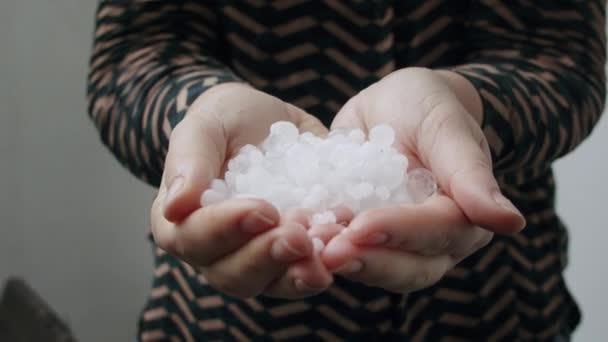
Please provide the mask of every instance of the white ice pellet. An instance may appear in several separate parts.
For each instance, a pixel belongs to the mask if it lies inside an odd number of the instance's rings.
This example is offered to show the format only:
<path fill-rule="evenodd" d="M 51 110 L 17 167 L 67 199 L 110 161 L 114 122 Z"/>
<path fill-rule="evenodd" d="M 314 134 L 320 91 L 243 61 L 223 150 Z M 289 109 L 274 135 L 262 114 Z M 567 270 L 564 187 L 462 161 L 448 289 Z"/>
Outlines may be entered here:
<path fill-rule="evenodd" d="M 390 193 L 389 189 L 385 186 L 379 186 L 375 191 L 376 196 L 380 199 L 384 201 L 389 199 L 390 195 Z"/>
<path fill-rule="evenodd" d="M 214 190 L 211 189 L 204 192 L 201 197 L 201 203 L 203 207 L 211 205 L 222 201 L 226 199 L 226 195 L 218 192 Z"/>
<path fill-rule="evenodd" d="M 380 125 L 371 129 L 367 141 L 363 130 L 338 129 L 329 133 L 327 138 L 321 138 L 309 132 L 299 132 L 296 126 L 288 122 L 278 122 L 272 125 L 268 137 L 258 146 L 246 145 L 228 162 L 224 180 L 215 179 L 201 197 L 201 204 L 205 206 L 231 198 L 261 198 L 273 204 L 282 214 L 293 208 L 310 208 L 313 212 L 311 224 L 336 223 L 336 217 L 332 210 L 341 207 L 349 209 L 356 215 L 366 209 L 405 203 L 422 202 L 438 190 L 435 179 L 427 169 L 417 169 L 407 173 L 408 159 L 392 146 L 395 140 L 395 133 L 389 125 Z"/>
<path fill-rule="evenodd" d="M 392 145 L 395 138 L 395 134 L 393 130 L 390 126 L 386 125 L 380 125 L 371 129 L 369 133 L 369 141 L 375 143 L 381 146 L 388 147 Z"/>
<path fill-rule="evenodd" d="M 365 140 L 365 136 L 364 132 L 359 129 L 354 129 L 356 130 L 352 130 L 348 135 L 349 141 L 353 143 L 360 144 L 364 142 Z"/>
<path fill-rule="evenodd" d="M 241 149 L 239 151 L 239 155 L 246 155 L 255 151 L 258 151 L 258 149 L 256 146 L 249 144 L 242 146 Z"/>
<path fill-rule="evenodd" d="M 332 211 L 324 211 L 326 212 L 322 212 L 313 214 L 311 221 L 311 225 L 317 225 L 335 223 L 337 219 L 335 215 Z"/>
<path fill-rule="evenodd" d="M 343 141 L 347 139 L 348 139 L 349 130 L 344 128 L 337 128 L 328 133 L 328 138 L 332 138 L 334 140 L 339 141 Z"/>
<path fill-rule="evenodd" d="M 369 183 L 365 182 L 364 183 L 360 183 L 353 186 L 349 189 L 349 194 L 356 199 L 362 199 L 369 196 L 373 193 L 374 189 L 373 185 Z"/>
<path fill-rule="evenodd" d="M 224 180 L 216 179 L 214 179 L 211 183 L 211 184 L 210 188 L 215 191 L 221 194 L 227 195 L 229 193 L 229 189 L 228 186 Z"/>
<path fill-rule="evenodd" d="M 229 184 L 234 185 L 236 181 L 237 173 L 234 171 L 227 171 L 224 176 L 224 179 L 227 184 Z"/>
<path fill-rule="evenodd" d="M 285 140 L 294 140 L 299 136 L 299 131 L 297 127 L 293 123 L 285 121 L 281 121 L 276 123 L 272 125 L 270 131 L 272 135 L 278 135 L 284 137 Z"/>

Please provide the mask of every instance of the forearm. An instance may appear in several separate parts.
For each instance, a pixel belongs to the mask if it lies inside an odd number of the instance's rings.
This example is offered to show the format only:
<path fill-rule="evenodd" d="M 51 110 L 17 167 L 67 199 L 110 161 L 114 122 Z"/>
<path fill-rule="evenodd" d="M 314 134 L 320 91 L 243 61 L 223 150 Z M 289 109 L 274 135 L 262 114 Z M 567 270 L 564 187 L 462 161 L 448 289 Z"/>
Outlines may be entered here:
<path fill-rule="evenodd" d="M 477 7 L 485 20 L 474 21 L 470 50 L 462 65 L 445 68 L 441 73 L 447 78 L 465 105 L 482 126 L 490 144 L 496 173 L 502 173 L 525 168 L 545 168 L 550 166 L 552 161 L 574 149 L 592 130 L 603 110 L 605 89 L 605 56 L 604 13 L 599 1 L 590 1 L 584 5 L 561 5 L 559 14 L 568 19 L 550 20 L 542 17 L 555 17 L 550 5 L 524 5 L 519 1 L 515 1 L 505 8 L 517 16 L 519 7 L 532 6 L 537 13 L 527 14 L 528 18 L 514 18 L 520 21 L 519 25 L 509 25 L 500 20 L 489 21 L 492 2 L 485 2 Z"/>
<path fill-rule="evenodd" d="M 221 83 L 240 81 L 237 77 L 215 57 L 218 49 L 217 42 L 208 32 L 213 32 L 214 24 L 205 5 L 188 4 L 174 5 L 161 2 L 101 2 L 98 11 L 95 39 L 88 80 L 89 113 L 100 133 L 103 141 L 122 164 L 138 177 L 151 184 L 158 186 L 162 172 L 170 134 L 174 126 L 181 120 L 193 101 L 209 88 Z M 200 33 L 191 23 L 199 25 Z M 200 30 L 201 24 L 208 27 Z M 208 13 L 198 17 L 198 13 Z"/>

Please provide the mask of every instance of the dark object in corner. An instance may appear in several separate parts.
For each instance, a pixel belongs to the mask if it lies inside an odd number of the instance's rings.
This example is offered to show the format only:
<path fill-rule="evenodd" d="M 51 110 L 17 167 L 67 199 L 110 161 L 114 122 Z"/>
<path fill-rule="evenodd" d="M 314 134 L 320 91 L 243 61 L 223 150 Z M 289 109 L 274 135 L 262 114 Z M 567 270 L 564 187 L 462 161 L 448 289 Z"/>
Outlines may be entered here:
<path fill-rule="evenodd" d="M 71 332 L 67 325 L 59 319 L 57 315 L 41 297 L 22 280 L 14 278 L 8 280 L 4 289 L 0 302 L 0 341 L 13 342 L 37 342 L 41 341 L 58 342 L 75 342 Z"/>

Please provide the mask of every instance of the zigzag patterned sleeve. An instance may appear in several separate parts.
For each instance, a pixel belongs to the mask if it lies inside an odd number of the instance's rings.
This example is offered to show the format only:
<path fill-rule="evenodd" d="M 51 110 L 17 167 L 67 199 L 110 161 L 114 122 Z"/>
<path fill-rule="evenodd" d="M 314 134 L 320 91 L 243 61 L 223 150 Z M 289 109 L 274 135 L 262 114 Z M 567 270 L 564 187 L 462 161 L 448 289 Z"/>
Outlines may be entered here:
<path fill-rule="evenodd" d="M 480 0 L 472 1 L 468 27 L 468 55 L 465 64 L 451 69 L 465 76 L 477 88 L 481 96 L 484 110 L 483 128 L 492 150 L 495 171 L 499 174 L 512 170 L 530 168 L 543 169 L 549 166 L 552 161 L 574 149 L 590 132 L 602 113 L 605 97 L 605 3 L 600 0 L 554 0 L 550 1 L 502 0 Z"/>
<path fill-rule="evenodd" d="M 88 111 L 100 133 L 103 141 L 118 159 L 136 176 L 153 185 L 159 185 L 171 130 L 183 117 L 190 104 L 206 89 L 221 82 L 239 81 L 237 77 L 221 63 L 218 21 L 214 9 L 200 1 L 100 1 L 97 12 L 95 34 L 88 79 Z"/>

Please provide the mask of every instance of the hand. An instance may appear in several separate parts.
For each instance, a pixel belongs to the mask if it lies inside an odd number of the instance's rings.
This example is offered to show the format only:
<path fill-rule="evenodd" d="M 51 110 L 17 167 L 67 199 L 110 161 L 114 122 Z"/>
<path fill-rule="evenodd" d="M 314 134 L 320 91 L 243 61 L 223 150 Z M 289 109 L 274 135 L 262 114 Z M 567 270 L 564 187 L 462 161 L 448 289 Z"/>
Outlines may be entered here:
<path fill-rule="evenodd" d="M 200 271 L 212 285 L 221 291 L 237 297 L 249 297 L 261 294 L 291 298 L 306 296 L 328 287 L 333 279 L 314 251 L 307 232 L 309 214 L 296 210 L 282 217 L 272 205 L 262 200 L 236 199 L 201 208 L 200 197 L 213 179 L 223 176 L 228 162 L 244 144 L 259 144 L 268 135 L 271 124 L 280 120 L 293 122 L 299 129 L 321 135 L 326 133 L 326 128 L 314 117 L 291 105 L 244 85 L 234 83 L 218 85 L 207 91 L 194 102 L 185 117 L 172 132 L 162 181 L 151 211 L 151 231 L 159 247 L 187 262 Z"/>
<path fill-rule="evenodd" d="M 412 168 L 424 166 L 432 171 L 445 195 L 437 195 L 420 205 L 405 205 L 368 211 L 355 218 L 346 234 L 340 234 L 330 241 L 323 253 L 323 260 L 328 268 L 363 283 L 403 293 L 430 286 L 457 263 L 489 242 L 493 233 L 515 233 L 525 225 L 523 217 L 510 201 L 503 196 L 493 175 L 489 147 L 480 126 L 481 118 L 481 103 L 474 87 L 458 74 L 418 68 L 409 68 L 395 72 L 353 97 L 336 116 L 331 128 L 357 128 L 367 131 L 379 124 L 389 124 L 396 132 L 395 147 L 407 156 Z"/>

